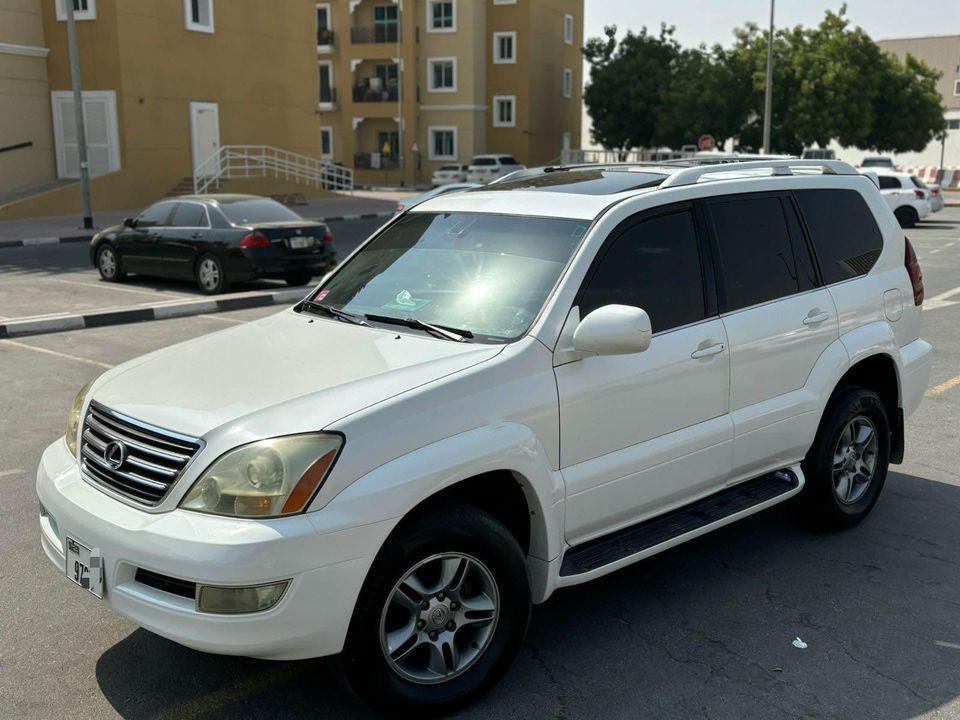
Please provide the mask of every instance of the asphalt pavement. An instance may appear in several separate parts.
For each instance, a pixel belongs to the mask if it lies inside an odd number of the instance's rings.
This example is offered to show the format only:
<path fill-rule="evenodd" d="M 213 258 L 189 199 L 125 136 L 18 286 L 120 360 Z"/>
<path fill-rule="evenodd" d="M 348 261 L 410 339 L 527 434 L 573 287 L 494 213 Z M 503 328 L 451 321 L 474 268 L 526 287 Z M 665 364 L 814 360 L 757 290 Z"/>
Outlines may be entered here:
<path fill-rule="evenodd" d="M 908 421 L 906 463 L 893 468 L 878 506 L 861 526 L 843 533 L 816 534 L 797 521 L 790 506 L 780 506 L 591 583 L 559 591 L 549 602 L 534 609 L 530 630 L 517 661 L 502 682 L 483 700 L 463 713 L 463 718 L 604 718 L 891 718 L 960 718 L 960 480 L 956 458 L 960 427 L 960 209 L 949 208 L 909 233 L 922 263 L 927 290 L 924 335 L 936 348 L 930 389 L 919 411 Z M 33 475 L 42 449 L 61 435 L 69 407 L 79 386 L 109 367 L 145 352 L 276 312 L 274 308 L 0 340 L 0 717 L 23 718 L 361 718 L 374 717 L 347 691 L 335 659 L 277 663 L 209 655 L 189 650 L 135 627 L 74 586 L 52 567 L 40 549 Z M 21 280 L 53 278 L 25 255 L 12 262 L 7 251 L 0 255 L 0 273 L 19 262 Z M 81 272 L 82 257 L 62 263 L 67 272 Z M 144 292 L 172 291 L 160 285 L 142 287 Z"/>

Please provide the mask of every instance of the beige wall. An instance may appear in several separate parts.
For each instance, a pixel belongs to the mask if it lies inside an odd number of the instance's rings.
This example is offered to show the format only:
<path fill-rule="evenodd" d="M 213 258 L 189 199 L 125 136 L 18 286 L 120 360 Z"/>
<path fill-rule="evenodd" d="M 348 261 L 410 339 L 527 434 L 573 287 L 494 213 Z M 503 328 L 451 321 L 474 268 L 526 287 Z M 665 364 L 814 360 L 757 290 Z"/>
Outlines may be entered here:
<path fill-rule="evenodd" d="M 960 109 L 960 96 L 953 94 L 956 81 L 960 80 L 960 35 L 945 36 L 888 40 L 879 41 L 877 45 L 903 59 L 908 53 L 923 61 L 931 67 L 944 73 L 937 85 L 946 109 Z"/>
<path fill-rule="evenodd" d="M 0 146 L 0 194 L 47 181 L 55 177 L 54 155 L 52 141 L 50 98 L 46 66 L 41 0 L 0 0 L 0 44 L 14 47 L 0 47 Z M 28 147 L 5 151 L 1 149 L 24 143 L 33 143 Z"/>

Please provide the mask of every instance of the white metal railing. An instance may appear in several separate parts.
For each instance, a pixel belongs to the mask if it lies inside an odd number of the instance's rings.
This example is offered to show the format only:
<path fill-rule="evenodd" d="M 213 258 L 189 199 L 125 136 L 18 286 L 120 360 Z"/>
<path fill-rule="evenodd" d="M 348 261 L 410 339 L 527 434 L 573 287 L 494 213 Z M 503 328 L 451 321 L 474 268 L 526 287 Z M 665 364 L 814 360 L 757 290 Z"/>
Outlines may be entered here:
<path fill-rule="evenodd" d="M 268 145 L 224 145 L 194 170 L 193 181 L 194 193 L 199 194 L 207 192 L 212 188 L 218 188 L 222 179 L 272 176 L 328 190 L 353 191 L 353 169 L 334 164 L 328 160 L 318 159 Z"/>

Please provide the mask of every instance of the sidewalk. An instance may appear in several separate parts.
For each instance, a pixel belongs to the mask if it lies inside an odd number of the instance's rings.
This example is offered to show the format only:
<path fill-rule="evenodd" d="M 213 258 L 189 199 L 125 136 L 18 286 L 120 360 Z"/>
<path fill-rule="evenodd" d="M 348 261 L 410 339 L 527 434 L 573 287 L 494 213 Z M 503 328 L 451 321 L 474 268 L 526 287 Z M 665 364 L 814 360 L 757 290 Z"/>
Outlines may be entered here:
<path fill-rule="evenodd" d="M 124 218 L 136 216 L 141 209 L 94 211 L 95 230 L 82 230 L 82 215 L 71 215 L 44 217 L 16 220 L 0 221 L 0 248 L 26 245 L 86 241 L 98 230 L 121 223 Z M 374 217 L 387 217 L 395 211 L 396 200 L 377 194 L 357 191 L 352 195 L 344 194 L 340 196 L 311 201 L 304 205 L 295 205 L 290 208 L 307 219 L 336 221 Z"/>

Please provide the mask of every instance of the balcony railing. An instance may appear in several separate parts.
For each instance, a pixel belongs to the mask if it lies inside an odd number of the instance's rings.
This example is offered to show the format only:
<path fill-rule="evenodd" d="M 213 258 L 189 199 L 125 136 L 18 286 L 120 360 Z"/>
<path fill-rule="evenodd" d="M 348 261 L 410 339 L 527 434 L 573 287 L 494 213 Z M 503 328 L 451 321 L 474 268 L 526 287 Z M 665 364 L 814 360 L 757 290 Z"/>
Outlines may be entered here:
<path fill-rule="evenodd" d="M 336 104 L 336 89 L 331 87 L 324 87 L 320 86 L 319 101 L 322 104 Z"/>
<path fill-rule="evenodd" d="M 395 157 L 385 156 L 378 153 L 357 153 L 354 157 L 354 165 L 355 169 L 383 169 L 388 170 L 399 168 L 399 160 Z"/>
<path fill-rule="evenodd" d="M 335 42 L 335 32 L 329 29 L 317 29 L 317 46 L 334 46 Z"/>
<path fill-rule="evenodd" d="M 378 25 L 370 27 L 357 27 L 351 28 L 351 41 L 355 44 L 384 43 L 394 43 L 398 42 L 399 36 L 399 27 L 396 23 L 386 25 Z"/>
<path fill-rule="evenodd" d="M 367 85 L 359 85 L 353 87 L 353 101 L 358 103 L 365 102 L 398 102 L 398 88 L 394 86 L 378 89 L 374 89 Z"/>

